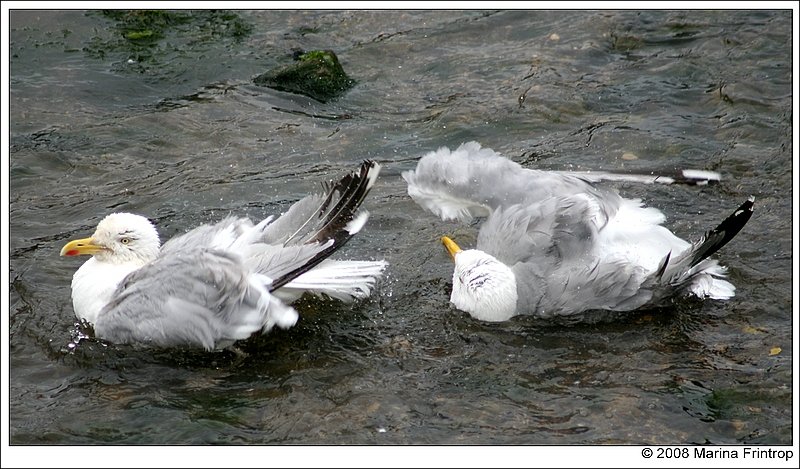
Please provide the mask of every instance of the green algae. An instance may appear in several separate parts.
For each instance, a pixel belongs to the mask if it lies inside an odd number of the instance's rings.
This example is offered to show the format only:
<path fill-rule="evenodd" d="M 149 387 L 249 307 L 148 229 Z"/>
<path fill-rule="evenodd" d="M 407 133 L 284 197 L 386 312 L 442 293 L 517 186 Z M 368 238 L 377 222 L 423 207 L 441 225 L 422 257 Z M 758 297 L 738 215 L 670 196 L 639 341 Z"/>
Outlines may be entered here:
<path fill-rule="evenodd" d="M 82 49 L 88 56 L 103 60 L 112 60 L 113 70 L 123 73 L 137 73 L 155 76 L 170 75 L 170 66 L 176 59 L 184 59 L 199 55 L 209 46 L 219 42 L 237 43 L 252 32 L 252 27 L 235 11 L 203 10 L 94 10 L 86 14 L 101 17 L 109 22 L 107 27 L 97 29 L 95 35 L 87 40 Z"/>
<path fill-rule="evenodd" d="M 314 50 L 295 54 L 295 62 L 289 65 L 263 73 L 253 80 L 256 85 L 268 87 L 279 90 L 308 96 L 321 102 L 325 102 L 337 98 L 353 86 L 356 82 L 347 75 L 334 52 L 330 50 Z"/>

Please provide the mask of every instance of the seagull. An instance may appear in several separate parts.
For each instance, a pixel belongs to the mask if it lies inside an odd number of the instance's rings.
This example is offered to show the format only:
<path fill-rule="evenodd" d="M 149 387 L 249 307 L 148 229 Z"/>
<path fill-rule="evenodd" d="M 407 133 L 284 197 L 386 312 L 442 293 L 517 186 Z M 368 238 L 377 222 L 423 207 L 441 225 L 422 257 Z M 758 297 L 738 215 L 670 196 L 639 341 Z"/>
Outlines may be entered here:
<path fill-rule="evenodd" d="M 593 176 L 579 173 L 527 169 L 476 142 L 466 142 L 453 151 L 446 147 L 428 153 L 419 160 L 416 168 L 401 173 L 408 185 L 408 194 L 418 205 L 443 219 L 468 223 L 478 217 L 485 218 L 480 228 L 475 249 L 462 249 L 448 236 L 440 238 L 455 263 L 450 300 L 455 307 L 482 321 L 499 322 L 521 314 L 544 318 L 575 315 L 589 310 L 630 311 L 662 305 L 668 299 L 683 295 L 722 300 L 734 297 L 735 287 L 725 279 L 727 269 L 709 257 L 733 238 L 751 218 L 755 198 L 751 197 L 715 228 L 693 243 L 683 240 L 664 227 L 665 215 L 655 208 L 644 206 L 641 200 L 623 198 L 616 192 L 594 183 L 616 177 L 612 174 L 599 173 Z M 686 173 L 695 178 L 695 183 L 719 179 L 715 172 Z"/>
<path fill-rule="evenodd" d="M 299 200 L 277 218 L 271 216 L 255 224 L 247 218 L 230 216 L 212 224 L 204 224 L 171 239 L 161 247 L 156 227 L 144 216 L 128 213 L 112 213 L 103 218 L 90 238 L 69 241 L 60 251 L 61 256 L 92 255 L 74 274 L 71 285 L 73 306 L 76 316 L 92 325 L 97 338 L 114 343 L 166 347 L 182 346 L 199 347 L 209 350 L 225 348 L 258 332 L 266 333 L 274 327 L 289 328 L 298 321 L 298 312 L 288 304 L 307 292 L 348 302 L 368 297 L 387 264 L 383 261 L 332 260 L 328 258 L 365 226 L 370 214 L 360 206 L 377 179 L 381 166 L 373 161 L 365 161 L 358 170 L 345 175 L 338 182 L 323 184 L 326 193 L 309 195 Z"/>

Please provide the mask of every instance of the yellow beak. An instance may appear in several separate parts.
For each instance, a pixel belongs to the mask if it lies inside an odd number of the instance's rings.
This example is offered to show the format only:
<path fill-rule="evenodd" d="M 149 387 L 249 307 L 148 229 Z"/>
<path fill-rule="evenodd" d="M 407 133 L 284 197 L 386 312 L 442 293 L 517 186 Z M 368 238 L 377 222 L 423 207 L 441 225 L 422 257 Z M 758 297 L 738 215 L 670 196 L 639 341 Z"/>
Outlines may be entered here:
<path fill-rule="evenodd" d="M 84 239 L 79 239 L 68 242 L 60 251 L 60 255 L 64 256 L 91 255 L 108 249 L 106 247 L 96 244 L 93 238 L 86 238 Z"/>
<path fill-rule="evenodd" d="M 455 259 L 456 254 L 463 250 L 452 240 L 446 236 L 442 236 L 441 240 L 451 257 L 451 258 Z"/>

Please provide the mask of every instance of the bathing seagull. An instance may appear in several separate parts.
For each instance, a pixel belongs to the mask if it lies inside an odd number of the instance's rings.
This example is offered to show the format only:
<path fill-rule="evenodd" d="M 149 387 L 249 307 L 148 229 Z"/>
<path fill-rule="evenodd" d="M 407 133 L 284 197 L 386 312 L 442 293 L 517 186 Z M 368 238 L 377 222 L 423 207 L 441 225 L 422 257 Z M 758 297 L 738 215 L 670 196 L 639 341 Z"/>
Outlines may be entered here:
<path fill-rule="evenodd" d="M 504 321 L 518 314 L 529 314 L 543 318 L 571 315 L 591 310 L 629 311 L 656 306 L 675 296 L 689 293 L 701 298 L 726 299 L 734 296 L 735 287 L 725 279 L 726 268 L 709 257 L 734 237 L 752 216 L 754 200 L 752 196 L 720 224 L 693 243 L 681 239 L 664 227 L 665 216 L 656 208 L 644 207 L 641 200 L 626 199 L 611 190 L 595 185 L 602 177 L 527 169 L 474 142 L 467 142 L 451 152 L 446 146 L 422 156 L 415 169 L 401 174 L 408 184 L 408 193 L 417 204 L 443 219 L 469 222 L 477 217 L 485 217 L 477 237 L 476 249 L 462 249 L 447 236 L 441 239 L 455 263 L 451 301 L 454 306 L 483 321 Z M 696 173 L 718 179 L 714 172 Z"/>
<path fill-rule="evenodd" d="M 96 337 L 115 343 L 142 344 L 159 347 L 198 346 L 208 350 L 226 347 L 257 332 L 265 333 L 275 326 L 287 329 L 296 323 L 299 315 L 288 303 L 297 299 L 305 292 L 350 301 L 367 297 L 386 266 L 385 261 L 330 260 L 330 256 L 364 227 L 370 214 L 359 207 L 379 176 L 380 164 L 366 160 L 358 170 L 324 186 L 325 193 L 305 196 L 277 218 L 271 216 L 255 224 L 247 218 L 229 216 L 215 223 L 202 225 L 171 239 L 161 247 L 157 230 L 146 217 L 129 213 L 113 213 L 103 218 L 90 238 L 71 241 L 62 248 L 61 256 L 92 255 L 72 276 L 72 299 L 76 317 L 93 325 Z"/>

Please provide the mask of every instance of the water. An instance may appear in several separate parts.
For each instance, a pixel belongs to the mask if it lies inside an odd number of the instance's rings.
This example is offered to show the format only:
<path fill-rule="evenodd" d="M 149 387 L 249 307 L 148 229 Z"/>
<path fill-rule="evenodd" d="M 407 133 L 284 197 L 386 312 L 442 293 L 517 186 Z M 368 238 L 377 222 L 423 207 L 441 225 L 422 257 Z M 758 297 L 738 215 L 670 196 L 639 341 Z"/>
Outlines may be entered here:
<path fill-rule="evenodd" d="M 115 20 L 94 11 L 12 11 L 10 19 L 10 288 L 9 292 L 10 442 L 14 444 L 695 444 L 791 444 L 793 371 L 791 11 L 237 11 L 231 18 L 206 14 L 169 28 L 151 47 L 135 47 L 122 40 Z M 618 186 L 622 192 L 665 211 L 669 227 L 681 236 L 696 239 L 752 194 L 757 198 L 754 220 L 717 257 L 728 267 L 738 295 L 729 302 L 688 302 L 654 311 L 585 324 L 548 324 L 522 317 L 502 324 L 482 324 L 448 305 L 452 264 L 437 238 L 454 234 L 465 246 L 474 241 L 477 229 L 439 221 L 409 200 L 401 176 L 424 152 L 474 139 L 529 167 L 545 169 L 709 169 L 722 172 L 724 183 L 710 187 Z M 75 329 L 68 285 L 80 261 L 57 256 L 66 240 L 89 235 L 98 221 L 114 209 L 141 213 L 156 221 L 163 239 L 231 212 L 256 217 L 279 212 L 326 180 L 341 176 L 367 157 L 381 161 L 385 170 L 364 205 L 373 214 L 364 232 L 347 245 L 339 258 L 386 259 L 391 267 L 372 299 L 355 305 L 302 298 L 298 325 L 242 344 L 246 354 L 146 350 L 84 341 L 72 351 L 67 348 Z M 292 49 L 333 49 L 358 85 L 338 100 L 326 103 L 251 85 L 251 77 L 291 60 Z"/>

